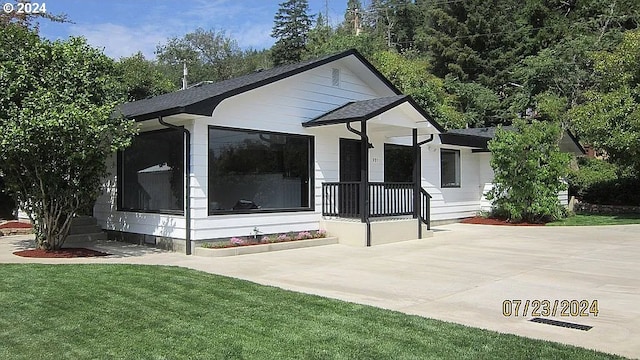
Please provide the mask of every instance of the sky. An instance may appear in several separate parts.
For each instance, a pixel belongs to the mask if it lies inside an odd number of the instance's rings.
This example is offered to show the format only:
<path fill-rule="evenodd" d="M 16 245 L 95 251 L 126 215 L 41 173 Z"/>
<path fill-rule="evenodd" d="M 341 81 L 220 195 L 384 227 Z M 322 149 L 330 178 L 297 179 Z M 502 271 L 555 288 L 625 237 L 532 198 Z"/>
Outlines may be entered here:
<path fill-rule="evenodd" d="M 73 23 L 55 23 L 45 20 L 40 21 L 40 35 L 51 40 L 65 39 L 71 36 L 84 36 L 90 44 L 104 50 L 105 54 L 116 59 L 142 51 L 146 58 L 153 59 L 156 48 L 159 44 L 165 44 L 169 38 L 180 37 L 194 31 L 199 27 L 208 30 L 224 30 L 229 37 L 236 40 L 241 48 L 263 49 L 270 47 L 275 41 L 270 36 L 274 16 L 282 0 L 47 0 L 32 0 L 32 3 L 38 2 L 45 3 L 47 12 L 51 14 L 66 14 Z M 343 18 L 347 0 L 309 0 L 309 14 L 325 13 L 327 7 L 331 24 L 338 24 Z"/>

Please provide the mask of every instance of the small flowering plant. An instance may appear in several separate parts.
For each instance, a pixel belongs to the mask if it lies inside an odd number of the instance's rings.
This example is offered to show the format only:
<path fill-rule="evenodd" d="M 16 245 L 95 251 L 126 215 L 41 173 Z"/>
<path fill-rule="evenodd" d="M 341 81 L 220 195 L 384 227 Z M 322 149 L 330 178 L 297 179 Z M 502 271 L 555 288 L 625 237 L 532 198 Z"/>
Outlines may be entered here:
<path fill-rule="evenodd" d="M 241 246 L 246 244 L 246 242 L 244 239 L 236 237 L 234 237 L 230 239 L 230 244 L 233 246 Z"/>
<path fill-rule="evenodd" d="M 281 234 L 275 239 L 279 242 L 281 242 L 290 241 L 291 240 L 289 236 L 286 234 Z"/>
<path fill-rule="evenodd" d="M 275 243 L 301 240 L 323 238 L 327 237 L 327 234 L 325 230 L 318 230 L 316 231 L 302 231 L 297 233 L 293 232 L 286 233 L 267 235 L 257 238 L 257 234 L 252 234 L 249 238 L 233 237 L 229 240 L 224 242 L 220 241 L 209 243 L 204 243 L 202 246 L 206 248 L 222 248 L 243 246 L 252 245 Z"/>
<path fill-rule="evenodd" d="M 297 236 L 296 235 L 296 239 L 300 240 L 309 239 L 313 238 L 313 236 L 310 232 L 306 231 L 302 231 L 304 232 L 299 232 Z"/>

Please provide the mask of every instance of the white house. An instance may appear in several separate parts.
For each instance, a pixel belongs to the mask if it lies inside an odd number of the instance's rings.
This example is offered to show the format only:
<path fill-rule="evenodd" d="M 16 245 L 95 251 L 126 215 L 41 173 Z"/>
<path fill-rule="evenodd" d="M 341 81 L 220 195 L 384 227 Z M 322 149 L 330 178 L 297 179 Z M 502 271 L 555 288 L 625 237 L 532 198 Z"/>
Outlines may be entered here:
<path fill-rule="evenodd" d="M 283 66 L 212 84 L 202 84 L 184 90 L 122 105 L 118 111 L 139 123 L 141 131 L 131 146 L 109 159 L 113 175 L 106 180 L 106 191 L 95 204 L 94 215 L 113 238 L 153 243 L 189 253 L 194 244 L 207 240 L 250 235 L 255 229 L 265 234 L 324 228 L 345 243 L 362 246 L 428 236 L 430 221 L 445 221 L 472 216 L 483 207 L 483 192 L 493 179 L 486 144 L 493 134 L 470 133 L 466 130 L 445 132 L 409 97 L 402 94 L 358 52 L 351 50 L 342 53 L 296 64 Z M 573 152 L 580 148 L 572 137 L 568 144 Z"/>

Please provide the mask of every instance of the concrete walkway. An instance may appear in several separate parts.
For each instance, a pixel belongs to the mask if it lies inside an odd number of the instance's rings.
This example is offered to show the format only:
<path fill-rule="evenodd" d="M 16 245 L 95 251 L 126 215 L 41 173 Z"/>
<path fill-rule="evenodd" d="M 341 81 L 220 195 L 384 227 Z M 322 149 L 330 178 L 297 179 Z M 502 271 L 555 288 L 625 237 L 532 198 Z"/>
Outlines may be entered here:
<path fill-rule="evenodd" d="M 367 248 L 358 248 L 336 245 L 216 259 L 189 256 L 138 246 L 106 242 L 90 245 L 95 249 L 107 251 L 115 255 L 104 258 L 72 259 L 31 259 L 14 256 L 12 252 L 30 246 L 30 237 L 0 237 L 0 263 L 126 263 L 175 265 L 244 279 L 267 285 L 370 305 L 491 330 L 570 344 L 635 358 L 640 356 L 640 225 L 588 227 L 512 227 L 454 224 L 438 227 L 433 238 Z M 530 322 L 532 305 L 522 317 L 525 300 L 566 300 L 598 300 L 599 312 L 597 317 L 562 317 L 558 315 L 551 319 L 593 326 L 589 332 Z M 502 307 L 505 299 L 522 301 L 518 316 L 504 317 Z"/>

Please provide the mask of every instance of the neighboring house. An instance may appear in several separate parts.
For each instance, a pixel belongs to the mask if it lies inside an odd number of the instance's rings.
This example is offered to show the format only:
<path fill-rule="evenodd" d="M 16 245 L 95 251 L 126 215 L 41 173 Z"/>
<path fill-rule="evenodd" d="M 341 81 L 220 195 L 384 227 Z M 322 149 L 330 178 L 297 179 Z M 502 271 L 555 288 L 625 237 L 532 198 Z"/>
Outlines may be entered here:
<path fill-rule="evenodd" d="M 180 91 L 122 105 L 118 111 L 140 124 L 141 131 L 130 147 L 114 156 L 109 162 L 113 176 L 106 180 L 106 191 L 95 204 L 94 215 L 113 238 L 154 243 L 190 253 L 193 245 L 201 241 L 248 235 L 257 230 L 265 234 L 324 228 L 342 242 L 362 246 L 429 236 L 429 222 L 457 219 L 473 215 L 480 210 L 483 190 L 493 177 L 486 148 L 487 138 L 477 134 L 447 133 L 408 96 L 404 95 L 354 49 L 342 53 L 296 64 L 283 66 L 212 84 L 204 84 Z"/>

